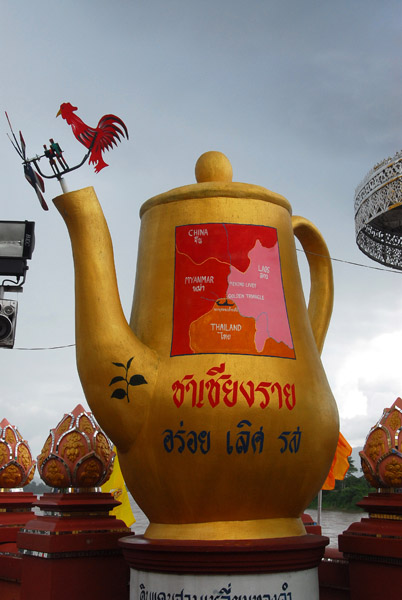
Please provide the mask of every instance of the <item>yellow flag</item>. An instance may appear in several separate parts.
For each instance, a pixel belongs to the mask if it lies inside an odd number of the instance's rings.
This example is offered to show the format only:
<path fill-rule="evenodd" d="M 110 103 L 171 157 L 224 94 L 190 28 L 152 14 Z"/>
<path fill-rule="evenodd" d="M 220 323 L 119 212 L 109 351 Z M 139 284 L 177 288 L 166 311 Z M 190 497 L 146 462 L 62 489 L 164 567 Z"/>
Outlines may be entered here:
<path fill-rule="evenodd" d="M 324 490 L 332 490 L 335 486 L 335 479 L 339 480 L 343 480 L 349 468 L 348 458 L 352 452 L 352 448 L 343 435 L 339 433 L 338 445 L 335 454 L 330 471 L 322 488 Z"/>
<path fill-rule="evenodd" d="M 109 479 L 101 488 L 102 492 L 111 493 L 116 501 L 117 499 L 121 504 L 113 509 L 110 514 L 121 520 L 129 527 L 135 522 L 135 519 L 131 507 L 129 498 L 118 460 L 117 452 L 115 447 L 112 448 L 116 454 L 114 461 L 114 465 L 112 473 Z"/>

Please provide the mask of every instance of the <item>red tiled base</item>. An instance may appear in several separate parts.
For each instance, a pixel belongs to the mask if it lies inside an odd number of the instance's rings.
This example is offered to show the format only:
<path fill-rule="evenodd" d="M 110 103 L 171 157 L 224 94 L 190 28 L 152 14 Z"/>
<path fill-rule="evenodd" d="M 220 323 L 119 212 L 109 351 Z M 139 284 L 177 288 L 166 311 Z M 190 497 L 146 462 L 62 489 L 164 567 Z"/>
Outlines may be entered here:
<path fill-rule="evenodd" d="M 349 562 L 351 600 L 376 600 L 384 598 L 401 598 L 402 591 L 402 494 L 373 493 L 357 504 L 369 513 L 369 517 L 364 517 L 358 522 L 351 524 L 348 529 L 339 536 L 339 548 Z"/>
<path fill-rule="evenodd" d="M 32 509 L 33 504 L 37 501 L 37 497 L 31 493 L 27 492 L 0 492 L 0 543 L 15 542 L 17 537 L 18 530 L 29 520 L 34 516 Z"/>
<path fill-rule="evenodd" d="M 301 518 L 304 526 L 308 534 L 320 535 L 322 534 L 322 530 L 320 525 L 316 523 L 308 513 L 303 513 Z"/>
<path fill-rule="evenodd" d="M 0 545 L 0 600 L 20 600 L 21 584 L 21 571 L 22 563 L 21 558 L 18 553 L 18 549 L 15 543 L 4 543 Z"/>
<path fill-rule="evenodd" d="M 107 514 L 118 504 L 111 495 L 96 492 L 70 494 L 56 493 L 43 495 L 37 505 L 44 512 L 29 521 L 19 533 L 17 539 L 18 548 L 22 556 L 22 571 L 21 600 L 32 600 L 38 598 L 42 600 L 70 600 L 74 598 L 84 598 L 88 600 L 127 600 L 129 592 L 129 570 L 118 544 L 119 537 L 130 533 L 130 529 L 121 521 Z"/>

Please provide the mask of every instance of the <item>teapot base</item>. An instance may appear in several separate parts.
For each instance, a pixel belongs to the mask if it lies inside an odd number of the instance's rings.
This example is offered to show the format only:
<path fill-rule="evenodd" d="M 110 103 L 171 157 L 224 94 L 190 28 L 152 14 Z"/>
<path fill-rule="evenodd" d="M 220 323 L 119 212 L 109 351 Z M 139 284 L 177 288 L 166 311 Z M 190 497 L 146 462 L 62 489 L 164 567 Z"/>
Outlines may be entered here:
<path fill-rule="evenodd" d="M 263 539 L 300 536 L 307 534 L 301 518 L 272 518 L 270 519 L 262 519 L 238 521 L 219 521 L 213 522 L 168 524 L 158 523 L 150 523 L 144 535 L 145 539 L 188 540 L 238 540 Z"/>

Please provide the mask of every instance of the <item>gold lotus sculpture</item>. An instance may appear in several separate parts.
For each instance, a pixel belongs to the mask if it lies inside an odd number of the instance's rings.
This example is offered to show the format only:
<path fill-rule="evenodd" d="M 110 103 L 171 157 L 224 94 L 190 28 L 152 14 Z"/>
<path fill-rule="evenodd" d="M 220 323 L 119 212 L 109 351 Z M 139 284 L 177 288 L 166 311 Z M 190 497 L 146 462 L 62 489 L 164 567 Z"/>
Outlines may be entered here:
<path fill-rule="evenodd" d="M 110 441 L 99 427 L 91 413 L 86 411 L 81 405 L 77 405 L 71 413 L 65 414 L 56 427 L 50 431 L 49 435 L 38 458 L 38 470 L 43 481 L 52 488 L 92 488 L 100 486 L 108 480 L 112 472 L 115 453 L 113 451 Z"/>
<path fill-rule="evenodd" d="M 35 462 L 32 458 L 31 452 L 27 441 L 23 439 L 17 428 L 10 424 L 8 420 L 4 418 L 0 423 L 0 488 L 16 488 L 23 487 L 31 482 L 35 471 Z"/>
<path fill-rule="evenodd" d="M 374 488 L 398 488 L 402 487 L 402 399 L 398 397 L 390 408 L 384 409 L 382 416 L 376 424 L 370 431 L 367 437 L 363 450 L 359 453 L 361 458 L 362 469 L 366 479 Z"/>

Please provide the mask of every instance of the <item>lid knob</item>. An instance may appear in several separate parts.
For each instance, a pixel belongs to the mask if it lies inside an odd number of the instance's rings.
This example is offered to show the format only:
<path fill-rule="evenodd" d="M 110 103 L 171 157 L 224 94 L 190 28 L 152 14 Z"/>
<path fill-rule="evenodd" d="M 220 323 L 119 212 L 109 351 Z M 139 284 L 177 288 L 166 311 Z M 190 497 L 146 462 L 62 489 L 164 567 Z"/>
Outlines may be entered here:
<path fill-rule="evenodd" d="M 195 175 L 198 183 L 207 182 L 231 182 L 232 180 L 233 172 L 231 164 L 228 158 L 223 153 L 216 151 L 208 151 L 200 156 L 197 161 L 195 167 Z"/>

